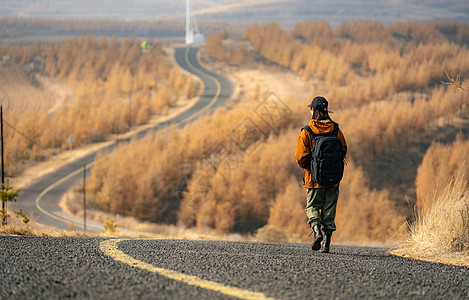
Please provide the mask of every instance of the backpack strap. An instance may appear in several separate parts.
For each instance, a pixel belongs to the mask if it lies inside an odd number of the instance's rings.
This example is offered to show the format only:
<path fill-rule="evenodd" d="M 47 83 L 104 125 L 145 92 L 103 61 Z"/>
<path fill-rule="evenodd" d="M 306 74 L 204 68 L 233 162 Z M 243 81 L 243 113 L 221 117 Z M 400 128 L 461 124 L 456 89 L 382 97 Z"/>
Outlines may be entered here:
<path fill-rule="evenodd" d="M 301 130 L 305 130 L 314 138 L 318 135 L 316 134 L 312 131 L 312 130 L 309 125 L 304 126 Z"/>
<path fill-rule="evenodd" d="M 332 134 L 333 135 L 339 136 L 338 135 L 339 130 L 339 126 L 338 124 L 334 122 L 334 128 Z"/>

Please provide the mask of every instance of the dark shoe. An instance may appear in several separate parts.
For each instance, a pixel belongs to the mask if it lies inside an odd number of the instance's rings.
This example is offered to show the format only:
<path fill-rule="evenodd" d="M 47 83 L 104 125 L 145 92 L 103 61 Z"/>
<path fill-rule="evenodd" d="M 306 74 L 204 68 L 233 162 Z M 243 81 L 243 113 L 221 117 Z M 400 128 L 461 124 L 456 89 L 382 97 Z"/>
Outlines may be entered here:
<path fill-rule="evenodd" d="M 330 250 L 331 236 L 330 234 L 325 234 L 324 237 L 324 239 L 321 245 L 321 250 L 320 248 L 319 252 L 324 253 L 329 253 Z"/>
<path fill-rule="evenodd" d="M 314 240 L 312 244 L 312 250 L 317 251 L 321 248 L 321 243 L 323 239 L 323 235 L 321 230 L 321 226 L 322 225 L 318 224 L 313 227 L 314 236 Z"/>

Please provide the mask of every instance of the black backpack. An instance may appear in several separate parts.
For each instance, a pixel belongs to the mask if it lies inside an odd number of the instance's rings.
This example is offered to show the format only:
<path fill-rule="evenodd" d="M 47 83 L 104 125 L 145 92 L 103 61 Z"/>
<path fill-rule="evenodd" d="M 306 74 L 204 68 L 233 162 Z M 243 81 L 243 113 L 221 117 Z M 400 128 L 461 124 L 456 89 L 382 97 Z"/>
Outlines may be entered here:
<path fill-rule="evenodd" d="M 315 134 L 308 124 L 301 129 L 305 130 L 314 138 L 313 143 L 313 148 L 311 154 L 311 164 L 309 172 L 311 173 L 312 179 L 315 182 L 327 186 L 336 184 L 340 182 L 343 176 L 344 168 L 344 155 L 342 143 L 338 136 L 339 127 L 338 124 L 334 123 L 334 129 L 332 133 L 324 134 Z"/>

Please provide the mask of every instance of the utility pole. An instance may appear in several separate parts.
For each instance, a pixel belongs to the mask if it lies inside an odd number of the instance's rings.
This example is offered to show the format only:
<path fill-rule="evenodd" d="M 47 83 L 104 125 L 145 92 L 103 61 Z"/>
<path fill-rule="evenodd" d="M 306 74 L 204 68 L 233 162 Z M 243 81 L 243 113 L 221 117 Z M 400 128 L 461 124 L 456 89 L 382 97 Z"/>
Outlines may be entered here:
<path fill-rule="evenodd" d="M 4 144 L 3 125 L 3 107 L 1 104 L 0 109 L 0 113 L 1 133 L 1 139 L 0 144 L 1 142 L 1 165 L 2 171 L 1 169 L 2 176 L 1 181 L 2 179 L 2 190 L 5 183 L 4 164 Z M 4 200 L 2 198 L 2 210 L 4 211 L 6 208 L 6 204 Z M 6 225 L 6 213 L 4 213 L 3 216 L 3 225 Z"/>
<path fill-rule="evenodd" d="M 131 121 L 132 117 L 132 91 L 129 91 L 129 121 L 128 119 L 129 127 L 129 132 L 131 131 L 131 127 L 132 125 Z"/>
<path fill-rule="evenodd" d="M 83 195 L 84 213 L 84 232 L 86 232 L 86 164 L 84 164 L 83 167 Z"/>

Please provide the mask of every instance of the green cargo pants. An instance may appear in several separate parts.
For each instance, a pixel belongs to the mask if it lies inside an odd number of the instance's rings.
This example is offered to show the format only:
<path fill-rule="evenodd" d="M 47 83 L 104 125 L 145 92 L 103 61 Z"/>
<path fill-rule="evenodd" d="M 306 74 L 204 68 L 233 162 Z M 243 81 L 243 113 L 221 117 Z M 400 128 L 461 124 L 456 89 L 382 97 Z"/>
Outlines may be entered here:
<path fill-rule="evenodd" d="M 305 208 L 306 213 L 308 218 L 308 223 L 311 227 L 311 228 L 318 224 L 322 225 L 323 232 L 326 234 L 332 234 L 332 232 L 336 230 L 335 222 L 334 221 L 335 219 L 337 202 L 339 194 L 339 185 L 336 186 L 323 188 L 311 189 L 307 188 L 307 204 Z"/>

